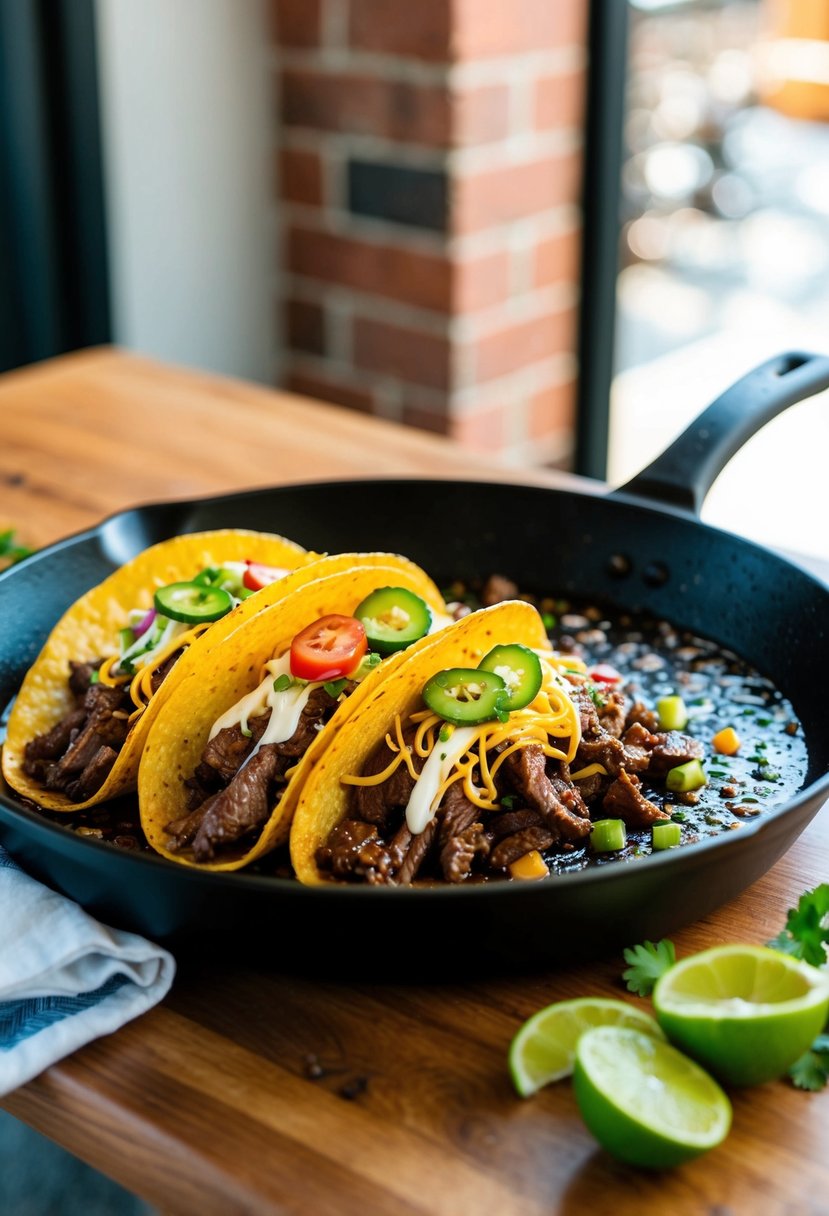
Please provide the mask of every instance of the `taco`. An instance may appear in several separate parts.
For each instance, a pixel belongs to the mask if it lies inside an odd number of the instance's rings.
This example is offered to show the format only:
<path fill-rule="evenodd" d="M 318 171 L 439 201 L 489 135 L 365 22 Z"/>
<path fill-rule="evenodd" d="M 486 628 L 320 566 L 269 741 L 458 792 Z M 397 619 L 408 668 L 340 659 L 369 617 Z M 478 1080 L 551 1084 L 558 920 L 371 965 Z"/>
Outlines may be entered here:
<path fill-rule="evenodd" d="M 327 573 L 260 612 L 222 641 L 166 700 L 145 743 L 138 780 L 141 823 L 150 845 L 164 856 L 187 865 L 227 872 L 248 865 L 287 839 L 294 805 L 304 780 L 358 704 L 388 680 L 409 651 L 430 640 L 430 631 L 451 623 L 441 596 L 431 579 L 406 559 L 390 555 L 339 555 L 343 565 L 338 573 Z"/>
<path fill-rule="evenodd" d="M 587 808 L 571 779 L 567 765 L 575 759 L 581 736 L 580 686 L 586 680 L 580 660 L 552 652 L 541 617 L 528 603 L 512 601 L 481 610 L 450 626 L 416 654 L 406 656 L 380 688 L 361 700 L 304 784 L 293 819 L 289 850 L 295 873 L 301 882 L 349 881 L 375 884 L 450 883 L 494 877 L 539 877 L 548 871 L 542 854 L 557 842 L 584 842 L 592 829 Z"/>
<path fill-rule="evenodd" d="M 233 529 L 178 536 L 143 551 L 70 606 L 53 630 L 26 676 L 10 715 L 2 757 L 2 771 L 11 788 L 45 808 L 67 812 L 91 806 L 135 787 L 142 744 L 161 701 L 207 649 L 248 617 L 279 595 L 286 575 L 302 582 L 313 575 L 303 573 L 318 559 L 293 542 L 276 535 Z"/>

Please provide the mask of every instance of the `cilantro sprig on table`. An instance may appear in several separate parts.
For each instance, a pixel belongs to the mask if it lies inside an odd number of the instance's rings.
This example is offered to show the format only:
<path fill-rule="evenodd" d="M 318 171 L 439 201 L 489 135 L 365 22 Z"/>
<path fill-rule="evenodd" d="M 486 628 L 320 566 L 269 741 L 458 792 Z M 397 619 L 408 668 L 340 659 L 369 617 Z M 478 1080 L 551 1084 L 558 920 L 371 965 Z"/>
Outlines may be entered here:
<path fill-rule="evenodd" d="M 827 944 L 829 940 L 829 883 L 824 883 L 800 896 L 797 907 L 789 910 L 785 928 L 777 937 L 767 943 L 771 947 L 818 967 L 827 963 Z"/>
<path fill-rule="evenodd" d="M 0 562 L 14 564 L 31 554 L 34 550 L 15 542 L 15 534 L 13 528 L 0 532 Z"/>
<path fill-rule="evenodd" d="M 824 883 L 802 894 L 796 908 L 789 909 L 785 927 L 777 937 L 766 944 L 816 967 L 827 965 L 829 961 L 829 883 Z M 642 996 L 650 996 L 658 978 L 676 962 L 675 945 L 667 938 L 655 943 L 649 941 L 623 950 L 623 958 L 630 965 L 622 974 L 628 990 Z M 804 1055 L 793 1064 L 788 1074 L 796 1087 L 811 1091 L 821 1090 L 829 1084 L 829 1025 Z"/>
<path fill-rule="evenodd" d="M 642 996 L 650 996 L 657 981 L 676 961 L 676 954 L 673 942 L 666 938 L 656 943 L 648 941 L 630 948 L 626 948 L 623 952 L 624 960 L 630 965 L 622 974 L 628 990 Z"/>

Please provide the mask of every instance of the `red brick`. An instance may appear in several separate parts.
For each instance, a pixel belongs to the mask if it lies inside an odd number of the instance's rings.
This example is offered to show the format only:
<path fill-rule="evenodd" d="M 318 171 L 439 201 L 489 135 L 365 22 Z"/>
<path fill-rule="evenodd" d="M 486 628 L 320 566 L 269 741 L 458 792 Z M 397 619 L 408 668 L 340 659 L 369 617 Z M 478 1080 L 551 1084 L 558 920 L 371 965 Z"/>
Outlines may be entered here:
<path fill-rule="evenodd" d="M 319 45 L 321 35 L 321 0 L 270 0 L 269 11 L 269 23 L 273 40 L 279 45 L 287 47 L 306 47 Z"/>
<path fill-rule="evenodd" d="M 472 259 L 456 262 L 454 267 L 453 300 L 453 311 L 460 314 L 472 312 L 495 306 L 508 300 L 511 294 L 511 261 L 509 253 L 504 249 L 491 254 Z"/>
<path fill-rule="evenodd" d="M 500 403 L 465 412 L 451 420 L 450 435 L 465 446 L 473 450 L 488 452 L 498 451 L 505 446 L 507 434 L 506 423 L 510 406 Z"/>
<path fill-rule="evenodd" d="M 449 60 L 452 13 L 450 0 L 417 0 L 413 3 L 403 3 L 399 0 L 350 0 L 350 41 L 352 46 L 361 49 L 410 56 L 426 60 L 443 62 Z"/>
<path fill-rule="evenodd" d="M 440 312 L 448 312 L 451 307 L 452 280 L 451 266 L 447 258 L 385 245 L 380 245 L 305 228 L 295 227 L 288 231 L 287 262 L 290 271 L 324 281 L 354 288 Z"/>
<path fill-rule="evenodd" d="M 446 412 L 442 413 L 422 406 L 416 402 L 404 400 L 401 415 L 401 420 L 403 424 L 433 433 L 447 435 L 450 428 L 449 405 L 448 400 Z"/>
<path fill-rule="evenodd" d="M 367 134 L 433 146 L 447 146 L 450 139 L 449 95 L 445 88 L 339 73 L 303 71 L 284 71 L 282 78 L 282 119 L 285 124 L 353 134 Z"/>
<path fill-rule="evenodd" d="M 581 250 L 581 228 L 576 227 L 550 237 L 539 242 L 533 254 L 533 285 L 539 289 L 560 282 L 578 283 L 580 276 Z"/>
<path fill-rule="evenodd" d="M 534 115 L 536 128 L 543 129 L 581 128 L 584 121 L 586 94 L 586 75 L 584 71 L 541 78 L 536 84 L 534 102 Z"/>
<path fill-rule="evenodd" d="M 450 387 L 450 345 L 447 337 L 359 317 L 355 322 L 353 334 L 355 365 L 365 370 L 383 374 L 428 387 L 445 390 Z"/>
<path fill-rule="evenodd" d="M 586 39 L 589 0 L 454 0 L 453 46 L 456 57 L 460 59 L 486 58 L 572 45 L 583 45 Z"/>
<path fill-rule="evenodd" d="M 493 85 L 456 92 L 452 97 L 452 117 L 453 143 L 457 146 L 473 146 L 497 141 L 507 137 L 510 127 L 510 89 L 504 85 Z"/>
<path fill-rule="evenodd" d="M 316 354 L 324 354 L 326 350 L 326 335 L 325 314 L 323 308 L 318 304 L 300 300 L 287 300 L 285 306 L 285 332 L 288 346 L 293 349 Z"/>
<path fill-rule="evenodd" d="M 285 378 L 285 386 L 292 391 L 319 400 L 327 401 L 366 413 L 372 413 L 374 409 L 374 398 L 372 393 L 362 388 L 342 382 L 336 382 L 294 370 L 289 372 Z"/>
<path fill-rule="evenodd" d="M 280 155 L 280 196 L 289 201 L 315 206 L 323 204 L 323 169 L 321 157 L 316 152 L 291 149 L 284 149 Z"/>
<path fill-rule="evenodd" d="M 500 225 L 543 212 L 563 203 L 575 203 L 579 201 L 581 181 L 581 156 L 577 152 L 460 176 L 455 184 L 455 195 L 451 223 L 453 232 L 466 233 Z"/>
<path fill-rule="evenodd" d="M 572 433 L 575 421 L 576 395 L 576 380 L 572 378 L 547 388 L 533 395 L 528 404 L 527 413 L 527 437 L 533 440 L 541 439 L 555 434 Z"/>
<path fill-rule="evenodd" d="M 566 308 L 508 325 L 473 342 L 474 368 L 474 382 L 482 382 L 514 372 L 562 352 L 569 352 L 574 349 L 576 336 L 576 309 Z"/>

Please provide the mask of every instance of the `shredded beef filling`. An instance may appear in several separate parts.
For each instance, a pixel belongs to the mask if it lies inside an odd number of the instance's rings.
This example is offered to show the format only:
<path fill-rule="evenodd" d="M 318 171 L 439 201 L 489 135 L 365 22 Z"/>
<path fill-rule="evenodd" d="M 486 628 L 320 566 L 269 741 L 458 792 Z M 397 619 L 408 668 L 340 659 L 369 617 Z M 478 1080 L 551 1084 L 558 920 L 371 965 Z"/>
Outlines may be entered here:
<path fill-rule="evenodd" d="M 658 717 L 639 701 L 632 705 L 622 691 L 611 690 L 593 698 L 587 686 L 575 684 L 571 693 L 580 716 L 581 738 L 571 771 L 601 764 L 603 770 L 574 781 L 568 764 L 547 757 L 539 745 L 533 743 L 504 757 L 495 778 L 502 809 L 491 811 L 479 807 L 466 796 L 461 780 L 449 785 L 435 814 L 423 832 L 412 834 L 404 816 L 415 783 L 406 765 L 401 763 L 383 783 L 353 788 L 349 817 L 337 826 L 315 856 L 320 869 L 341 881 L 396 884 L 477 881 L 508 876 L 510 865 L 532 851 L 571 851 L 585 845 L 595 818 L 618 817 L 634 830 L 671 817 L 643 795 L 639 773 L 661 778 L 670 768 L 703 754 L 700 742 L 675 732 L 658 732 Z M 363 768 L 363 776 L 377 775 L 389 766 L 395 755 L 383 739 Z M 415 732 L 406 730 L 403 739 L 410 746 Z M 412 754 L 416 772 L 424 762 Z M 493 596 L 505 589 L 491 587 Z"/>
<path fill-rule="evenodd" d="M 168 846 L 173 852 L 190 848 L 196 861 L 206 863 L 234 844 L 257 837 L 282 795 L 289 779 L 287 773 L 306 752 L 319 731 L 335 712 L 338 702 L 322 686 L 312 691 L 303 709 L 296 729 L 289 739 L 282 742 L 260 744 L 270 719 L 270 712 L 249 718 L 247 735 L 239 725 L 222 729 L 206 746 L 193 776 L 185 782 L 188 788 L 188 814 L 167 824 Z M 346 833 L 342 838 L 344 851 L 352 850 L 352 863 L 360 869 L 360 877 L 368 882 L 371 866 L 360 857 Z M 362 837 L 367 849 L 370 832 Z"/>
<path fill-rule="evenodd" d="M 81 662 L 70 661 L 68 685 L 74 701 L 64 716 L 50 730 L 27 743 L 24 753 L 23 768 L 27 775 L 41 783 L 46 789 L 63 793 L 74 802 L 86 801 L 100 790 L 110 773 L 129 731 L 129 718 L 135 708 L 130 697 L 128 684 L 111 687 L 93 681 L 103 661 L 99 659 Z M 156 692 L 181 653 L 177 651 L 166 659 L 151 675 L 151 691 Z"/>
<path fill-rule="evenodd" d="M 112 687 L 91 681 L 102 660 L 91 662 L 70 662 L 69 689 L 73 696 L 73 703 L 62 718 L 48 731 L 27 743 L 24 752 L 23 768 L 27 775 L 39 782 L 48 790 L 62 793 L 75 802 L 84 801 L 98 792 L 108 777 L 129 731 L 129 716 L 134 708 L 126 686 Z"/>

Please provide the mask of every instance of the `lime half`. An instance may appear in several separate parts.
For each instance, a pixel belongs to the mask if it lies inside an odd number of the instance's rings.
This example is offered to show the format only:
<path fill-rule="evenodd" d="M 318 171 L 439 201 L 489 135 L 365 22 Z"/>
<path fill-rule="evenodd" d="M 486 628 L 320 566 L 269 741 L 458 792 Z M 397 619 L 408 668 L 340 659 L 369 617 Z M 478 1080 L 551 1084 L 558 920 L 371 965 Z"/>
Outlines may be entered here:
<path fill-rule="evenodd" d="M 732 1112 L 729 1100 L 716 1082 L 702 1068 L 665 1042 L 626 1027 L 606 1026 L 587 1031 L 578 1042 L 574 1075 L 574 1091 L 582 1115 L 590 1131 L 607 1151 L 626 1163 L 653 1169 L 674 1167 L 720 1144 L 730 1129 Z"/>
<path fill-rule="evenodd" d="M 632 1005 L 618 1000 L 596 997 L 589 997 L 559 1002 L 546 1007 L 528 1019 L 520 1028 L 511 1044 L 508 1057 L 510 1073 L 517 1092 L 523 1097 L 528 1097 L 543 1086 L 572 1074 L 577 1044 L 580 1036 L 587 1030 L 604 1025 L 628 1026 L 660 1039 L 664 1036 L 655 1020 Z"/>
<path fill-rule="evenodd" d="M 715 1073 L 721 1080 L 734 1085 L 758 1084 L 781 1076 L 808 1048 L 825 1025 L 829 1011 L 829 975 L 780 952 L 763 947 L 723 946 L 695 954 L 675 964 L 656 984 L 653 997 L 657 1018 L 670 1041 Z"/>

